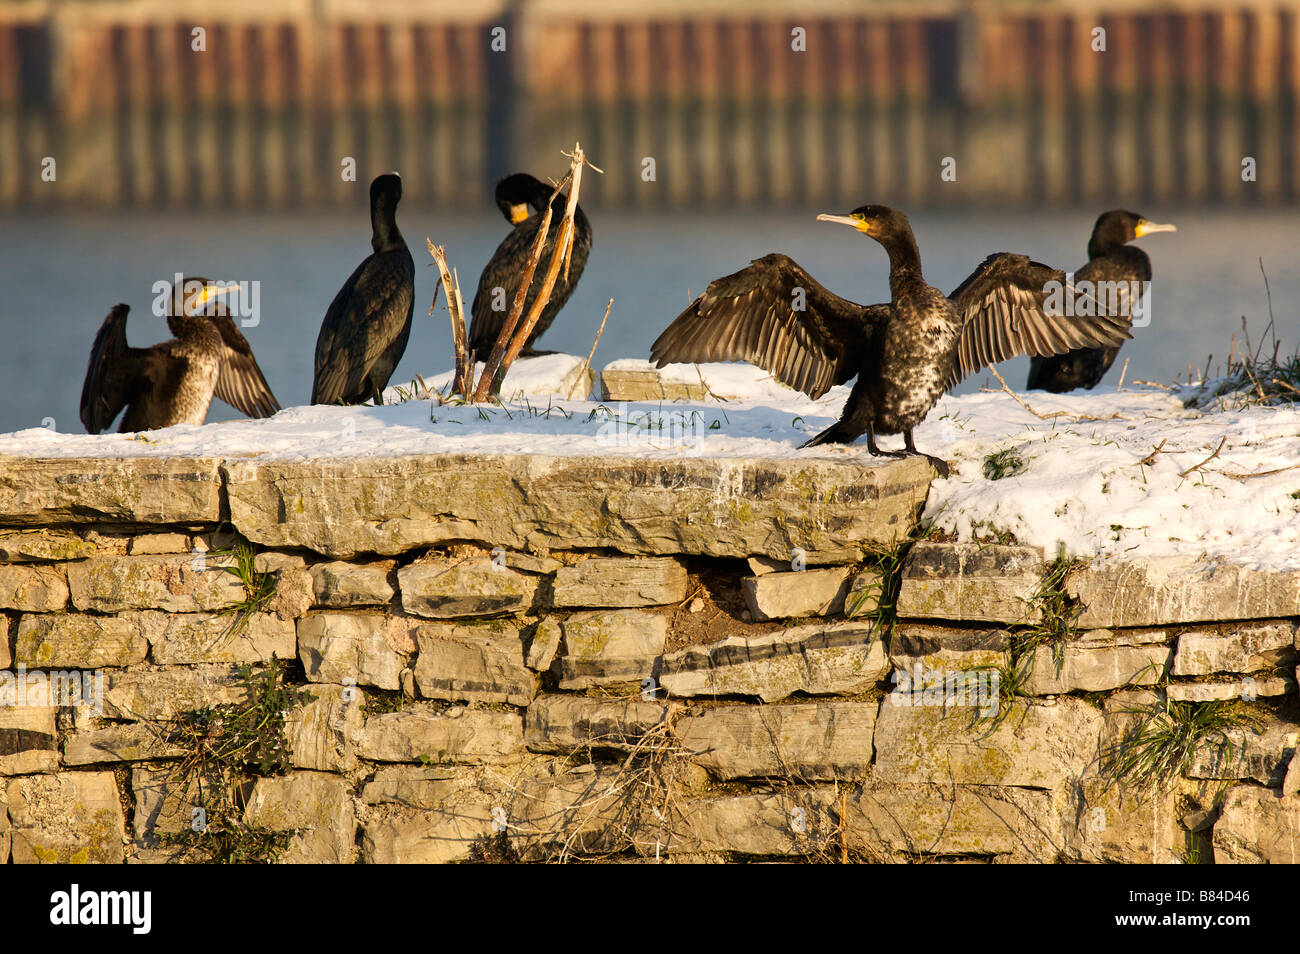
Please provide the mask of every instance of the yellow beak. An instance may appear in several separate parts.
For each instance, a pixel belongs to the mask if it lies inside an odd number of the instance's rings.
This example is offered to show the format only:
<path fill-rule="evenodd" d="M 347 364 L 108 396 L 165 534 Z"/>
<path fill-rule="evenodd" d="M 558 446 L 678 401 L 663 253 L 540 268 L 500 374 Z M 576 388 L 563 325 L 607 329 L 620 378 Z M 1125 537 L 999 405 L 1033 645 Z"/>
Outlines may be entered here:
<path fill-rule="evenodd" d="M 510 211 L 510 220 L 513 225 L 517 225 L 530 217 L 530 207 L 525 203 L 511 205 Z"/>
<path fill-rule="evenodd" d="M 823 221 L 836 223 L 848 226 L 856 230 L 864 232 L 868 230 L 868 226 L 861 220 L 849 215 L 839 215 L 824 213 L 817 215 L 817 221 Z"/>
<path fill-rule="evenodd" d="M 1135 228 L 1135 233 L 1136 237 L 1140 238 L 1146 235 L 1159 232 L 1176 232 L 1176 226 L 1172 224 L 1153 223 L 1146 220 L 1140 220 Z"/>
<path fill-rule="evenodd" d="M 200 290 L 186 296 L 182 304 L 183 313 L 188 316 L 201 314 L 212 300 L 238 289 L 238 285 L 220 285 L 209 281 L 202 286 Z M 184 284 L 181 289 L 184 293 Z"/>

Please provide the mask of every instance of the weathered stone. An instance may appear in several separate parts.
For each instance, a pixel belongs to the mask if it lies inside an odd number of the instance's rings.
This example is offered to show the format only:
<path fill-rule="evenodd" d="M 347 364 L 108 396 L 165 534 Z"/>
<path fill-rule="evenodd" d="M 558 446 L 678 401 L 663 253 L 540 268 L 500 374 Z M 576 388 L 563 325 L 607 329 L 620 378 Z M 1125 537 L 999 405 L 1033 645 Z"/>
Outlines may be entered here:
<path fill-rule="evenodd" d="M 503 557 L 506 567 L 516 570 L 539 575 L 551 575 L 565 564 L 553 558 L 511 550 L 505 552 Z"/>
<path fill-rule="evenodd" d="M 407 666 L 410 653 L 402 648 L 408 638 L 408 621 L 373 613 L 319 612 L 297 621 L 298 652 L 310 682 L 368 685 L 391 690 L 400 688 L 400 672 Z"/>
<path fill-rule="evenodd" d="M 56 771 L 58 762 L 58 743 L 56 731 L 56 708 L 51 706 L 17 706 L 0 704 L 0 775 L 23 775 L 32 773 Z"/>
<path fill-rule="evenodd" d="M 579 748 L 616 749 L 626 750 L 636 743 L 650 730 L 664 722 L 668 711 L 665 704 L 641 701 L 636 697 L 619 700 L 608 700 L 566 695 L 543 695 L 534 700 L 527 710 L 525 720 L 525 739 L 529 748 L 536 751 L 568 751 Z"/>
<path fill-rule="evenodd" d="M 83 559 L 94 555 L 100 550 L 94 543 L 85 539 L 73 531 L 45 528 L 0 532 L 0 563 L 14 563 L 48 561 L 65 561 Z"/>
<path fill-rule="evenodd" d="M 416 630 L 419 653 L 416 661 L 415 680 L 423 697 L 460 701 L 528 705 L 537 691 L 538 679 L 536 674 L 525 666 L 523 643 L 518 626 L 499 620 L 476 624 L 448 623 L 421 624 Z"/>
<path fill-rule="evenodd" d="M 628 816 L 629 798 L 640 799 L 638 807 L 644 816 L 652 815 L 641 792 L 630 796 L 626 786 L 618 786 L 618 771 L 612 768 L 597 769 L 593 766 L 578 766 L 574 770 L 555 778 L 526 781 L 518 786 L 515 798 L 505 808 L 516 848 L 525 859 L 568 857 L 573 853 L 604 851 L 626 847 L 630 838 L 634 844 L 643 843 L 642 835 Z M 649 851 L 654 851 L 655 839 L 652 833 L 648 837 Z M 660 835 L 666 847 L 666 832 Z"/>
<path fill-rule="evenodd" d="M 890 660 L 897 669 L 912 672 L 915 666 L 920 665 L 926 670 L 938 670 L 949 672 L 996 668 L 1006 663 L 1010 643 L 1008 632 L 1002 629 L 956 630 L 922 623 L 900 622 L 895 625 L 890 642 Z"/>
<path fill-rule="evenodd" d="M 1236 779 L 1252 779 L 1272 787 L 1279 787 L 1283 784 L 1289 764 L 1300 740 L 1300 725 L 1271 719 L 1261 726 L 1250 728 L 1229 728 L 1223 734 L 1213 733 L 1203 738 L 1195 750 L 1190 764 L 1185 773 L 1188 778 L 1221 780 Z"/>
<path fill-rule="evenodd" d="M 9 637 L 10 628 L 8 619 L 0 615 L 0 670 L 8 669 L 13 663 L 12 655 L 10 650 Z"/>
<path fill-rule="evenodd" d="M 388 580 L 394 564 L 386 563 L 360 565 L 343 562 L 329 562 L 314 565 L 311 569 L 315 605 L 342 608 L 366 605 L 388 605 L 396 592 Z"/>
<path fill-rule="evenodd" d="M 204 800 L 203 792 L 214 792 L 222 781 L 210 774 L 187 778 L 172 766 L 149 766 L 135 765 L 132 771 L 132 789 L 135 799 L 133 817 L 134 834 L 137 845 L 151 848 L 158 847 L 161 836 L 191 831 L 196 819 L 196 811 Z"/>
<path fill-rule="evenodd" d="M 197 666 L 156 669 L 134 669 L 110 672 L 103 701 L 105 717 L 124 720 L 166 720 L 185 712 L 222 704 L 240 703 L 247 700 L 247 690 L 241 681 L 236 667 L 228 665 L 195 665 Z"/>
<path fill-rule="evenodd" d="M 1300 616 L 1300 571 L 1280 572 L 1260 571 L 1233 564 L 1208 565 L 1198 557 L 1148 557 L 1140 561 L 1085 567 L 1071 571 L 1066 580 L 1066 592 L 1084 605 L 1078 624 L 1085 627 L 1163 625 L 1204 621 L 1242 620 Z"/>
<path fill-rule="evenodd" d="M 124 859 L 124 822 L 113 772 L 66 772 L 59 775 L 31 775 L 8 780 L 7 799 L 12 830 L 13 863 L 78 863 L 121 864 Z"/>
<path fill-rule="evenodd" d="M 364 723 L 363 711 L 364 695 L 360 687 L 317 684 L 304 688 L 310 700 L 287 713 L 284 733 L 292 765 L 298 768 L 322 771 L 348 772 L 356 768 L 355 740 L 361 733 Z"/>
<path fill-rule="evenodd" d="M 853 694 L 871 689 L 888 671 L 888 661 L 879 634 L 870 624 L 847 622 L 831 624 L 809 624 L 754 638 L 731 637 L 705 648 L 690 648 L 663 656 L 661 683 L 670 695 L 682 697 L 736 695 L 755 696 L 772 703 L 800 690 L 812 695 Z"/>
<path fill-rule="evenodd" d="M 1174 676 L 1196 676 L 1222 672 L 1233 673 L 1246 673 L 1272 669 L 1293 659 L 1298 627 L 1286 622 L 1275 622 L 1266 624 L 1238 626 L 1221 635 L 1186 631 L 1179 636 L 1173 671 Z"/>
<path fill-rule="evenodd" d="M 284 776 L 260 778 L 255 783 L 244 813 L 245 822 L 249 825 L 278 832 L 293 831 L 295 835 L 280 861 L 287 863 L 352 863 L 355 854 L 356 817 L 351 788 L 347 780 L 324 773 L 301 771 Z"/>
<path fill-rule="evenodd" d="M 742 579 L 742 594 L 751 613 L 756 620 L 769 620 L 799 617 L 835 615 L 843 611 L 849 587 L 849 569 L 845 567 L 772 573 Z"/>
<path fill-rule="evenodd" d="M 563 633 L 562 625 L 552 617 L 545 617 L 536 624 L 528 649 L 525 663 L 529 668 L 539 672 L 544 672 L 550 669 L 558 650 Z"/>
<path fill-rule="evenodd" d="M 189 535 L 178 533 L 157 533 L 155 534 L 142 534 L 132 537 L 129 541 L 127 551 L 129 555 L 149 555 L 190 553 L 192 544 Z"/>
<path fill-rule="evenodd" d="M 1018 704 L 995 729 L 991 721 L 978 719 L 978 710 L 894 704 L 892 693 L 882 704 L 875 730 L 876 777 L 885 782 L 900 782 L 1012 786 L 1059 789 L 1082 777 L 1086 769 L 1097 761 L 1103 718 L 1101 712 L 1081 700 L 1061 697 L 1052 704 Z"/>
<path fill-rule="evenodd" d="M 492 806 L 483 804 L 422 812 L 373 820 L 365 825 L 362 837 L 362 858 L 366 864 L 442 864 L 467 859 L 475 841 L 490 836 L 493 831 Z"/>
<path fill-rule="evenodd" d="M 1300 793 L 1300 753 L 1300 748 L 1292 751 L 1283 780 L 1281 789 L 1283 795 L 1292 795 Z"/>
<path fill-rule="evenodd" d="M 628 682 L 638 682 L 655 676 L 668 632 L 668 619 L 662 615 L 638 610 L 606 610 L 572 614 L 563 624 L 565 655 L 560 659 L 560 689 L 571 690 Z"/>
<path fill-rule="evenodd" d="M 434 809 L 439 807 L 463 786 L 459 773 L 464 769 L 455 769 L 442 766 L 416 766 L 393 765 L 378 767 L 373 779 L 365 784 L 361 794 L 362 800 L 368 804 L 392 804 L 414 809 Z"/>
<path fill-rule="evenodd" d="M 95 729 L 79 730 L 68 736 L 64 748 L 63 763 L 68 766 L 178 758 L 186 755 L 186 749 L 163 740 L 157 727 L 147 723 L 136 723 L 125 725 L 112 725 Z"/>
<path fill-rule="evenodd" d="M 1129 645 L 1123 633 L 1116 633 L 1109 630 L 1095 630 L 1057 646 L 1039 645 L 1034 652 L 1031 674 L 1024 688 L 1025 692 L 1035 695 L 1054 695 L 1077 691 L 1095 692 L 1125 687 L 1153 685 L 1166 676 L 1174 655 L 1173 647 L 1160 644 Z"/>
<path fill-rule="evenodd" d="M 602 401 L 633 402 L 686 401 L 703 401 L 709 399 L 710 393 L 702 379 L 696 382 L 665 380 L 657 368 L 649 367 L 619 367 L 617 361 L 601 370 L 600 374 Z"/>
<path fill-rule="evenodd" d="M 591 558 L 570 566 L 563 567 L 555 574 L 553 604 L 558 607 L 645 607 L 679 602 L 686 597 L 687 574 L 683 566 L 672 558 Z"/>
<path fill-rule="evenodd" d="M 864 703 L 845 702 L 768 706 L 745 705 L 711 708 L 678 722 L 674 730 L 683 748 L 692 754 L 694 759 L 721 779 L 773 776 L 792 777 L 807 781 L 860 778 L 869 768 L 872 758 L 872 739 L 878 702 Z"/>
<path fill-rule="evenodd" d="M 10 609 L 28 612 L 60 612 L 64 610 L 68 601 L 69 588 L 62 569 L 44 566 L 0 565 L 0 609 Z"/>
<path fill-rule="evenodd" d="M 40 459 L 5 457 L 0 473 L 0 520 L 10 526 L 37 526 L 67 523 L 131 523 L 158 524 L 217 523 L 221 518 L 221 497 L 216 458 L 154 457 Z"/>
<path fill-rule="evenodd" d="M 702 852 L 719 851 L 762 856 L 806 856 L 830 858 L 839 856 L 838 829 L 833 812 L 834 798 L 828 787 L 791 788 L 779 794 L 689 799 L 683 805 L 680 826 L 675 828 L 671 846 L 673 852 Z"/>
<path fill-rule="evenodd" d="M 1106 779 L 1090 780 L 1082 787 L 1085 794 L 1081 807 L 1064 813 L 1066 848 L 1064 860 L 1094 863 L 1166 864 L 1181 862 L 1199 837 L 1190 837 L 1181 820 L 1182 806 L 1195 803 L 1198 784 L 1176 777 L 1155 785 L 1108 785 Z"/>
<path fill-rule="evenodd" d="M 398 576 L 403 608 L 407 613 L 437 619 L 490 616 L 527 612 L 533 603 L 537 587 L 537 578 L 496 565 L 489 559 L 479 559 L 456 564 L 432 563 L 416 564 L 399 569 Z"/>
<path fill-rule="evenodd" d="M 928 463 L 917 457 L 877 462 L 806 457 L 768 461 L 697 458 L 611 460 L 609 456 L 549 457 L 542 455 L 415 455 L 411 456 L 270 461 L 245 459 L 224 462 L 232 523 L 249 539 L 273 547 L 304 547 L 342 560 L 363 552 L 393 555 L 450 541 L 483 540 L 504 548 L 524 550 L 607 548 L 627 553 L 747 557 L 758 553 L 784 559 L 795 549 L 857 551 L 905 535 L 926 495 L 931 474 Z"/>
<path fill-rule="evenodd" d="M 1289 675 L 1277 676 L 1245 676 L 1239 680 L 1190 683 L 1171 683 L 1167 688 L 1168 699 L 1175 702 L 1203 702 L 1239 699 L 1249 702 L 1259 698 L 1296 695 L 1296 680 Z"/>
<path fill-rule="evenodd" d="M 99 557 L 68 565 L 68 578 L 73 604 L 78 609 L 106 613 L 114 613 L 134 609 L 156 609 L 174 613 L 210 612 L 235 605 L 246 598 L 245 590 L 237 577 L 216 561 L 209 559 L 201 570 L 191 556 L 121 556 Z"/>
<path fill-rule="evenodd" d="M 7 864 L 10 858 L 11 838 L 11 832 L 7 804 L 7 787 L 0 786 L 0 864 Z"/>
<path fill-rule="evenodd" d="M 24 615 L 19 624 L 15 648 L 17 662 L 31 668 L 52 669 L 75 668 L 93 669 L 126 666 L 143 662 L 148 653 L 148 643 L 135 620 L 118 617 L 103 617 L 75 614 Z"/>
<path fill-rule="evenodd" d="M 1214 862 L 1218 864 L 1247 863 L 1295 864 L 1300 860 L 1300 795 L 1279 796 L 1275 791 L 1247 785 L 1236 785 L 1228 792 L 1213 831 Z"/>
<path fill-rule="evenodd" d="M 880 571 L 872 569 L 865 569 L 853 575 L 849 582 L 844 602 L 844 616 L 849 619 L 859 618 L 878 611 L 880 607 L 880 600 L 883 593 L 883 578 Z"/>
<path fill-rule="evenodd" d="M 267 613 L 254 613 L 241 618 L 235 614 L 168 614 L 144 610 L 138 617 L 140 627 L 148 638 L 154 662 L 161 665 L 176 665 L 198 663 L 251 663 L 269 661 L 273 656 L 281 660 L 293 658 L 296 653 L 296 631 L 293 623 Z"/>
<path fill-rule="evenodd" d="M 882 851 L 899 856 L 1009 856 L 1016 861 L 1055 862 L 1055 854 L 1041 826 L 1054 814 L 1049 792 L 1010 788 L 988 789 L 911 784 L 866 785 L 860 793 L 847 800 L 844 822 L 847 848 L 865 853 L 869 859 L 892 860 L 889 856 L 878 858 Z"/>
<path fill-rule="evenodd" d="M 898 616 L 909 618 L 932 618 L 992 622 L 1022 623 L 1037 617 L 1032 601 L 1041 584 L 1044 562 L 1041 550 L 1030 547 L 920 541 L 912 546 L 903 567 L 897 610 Z"/>
<path fill-rule="evenodd" d="M 442 714 L 425 708 L 411 707 L 392 713 L 369 716 L 357 741 L 357 755 L 368 760 L 387 762 L 414 762 L 422 759 L 440 763 L 480 763 L 509 757 L 524 748 L 522 719 L 518 713 L 476 710 L 454 707 Z"/>

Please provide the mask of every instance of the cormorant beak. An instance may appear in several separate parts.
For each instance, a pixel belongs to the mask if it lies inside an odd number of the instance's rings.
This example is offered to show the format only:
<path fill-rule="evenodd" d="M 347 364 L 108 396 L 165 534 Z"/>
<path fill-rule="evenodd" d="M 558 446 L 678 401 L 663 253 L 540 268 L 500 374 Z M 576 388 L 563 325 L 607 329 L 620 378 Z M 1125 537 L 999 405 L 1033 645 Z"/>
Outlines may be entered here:
<path fill-rule="evenodd" d="M 513 225 L 517 225 L 530 217 L 530 208 L 527 203 L 511 204 L 510 211 L 510 220 Z"/>
<path fill-rule="evenodd" d="M 1176 232 L 1176 226 L 1172 224 L 1153 223 L 1143 219 L 1138 222 L 1135 228 L 1135 237 L 1140 238 L 1151 233 L 1164 232 Z"/>
<path fill-rule="evenodd" d="M 865 221 L 850 215 L 839 215 L 823 213 L 817 216 L 817 221 L 823 221 L 836 223 L 848 226 L 862 232 L 868 232 L 869 226 Z"/>
<path fill-rule="evenodd" d="M 238 285 L 219 285 L 213 282 L 208 282 L 198 291 L 185 297 L 182 302 L 183 315 L 190 316 L 203 314 L 208 304 L 215 299 L 236 289 Z"/>

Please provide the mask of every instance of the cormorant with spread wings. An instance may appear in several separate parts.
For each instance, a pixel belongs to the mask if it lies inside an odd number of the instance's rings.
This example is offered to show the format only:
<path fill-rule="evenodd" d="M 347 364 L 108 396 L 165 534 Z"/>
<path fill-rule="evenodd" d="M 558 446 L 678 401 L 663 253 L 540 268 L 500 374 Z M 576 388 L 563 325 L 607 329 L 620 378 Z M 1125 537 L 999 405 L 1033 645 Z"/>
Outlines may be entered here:
<path fill-rule="evenodd" d="M 97 333 L 89 360 L 80 403 L 80 417 L 89 434 L 105 431 L 125 407 L 120 433 L 149 430 L 185 423 L 203 425 L 214 395 L 251 417 L 267 417 L 280 410 L 248 343 L 218 299 L 238 286 L 193 277 L 179 280 L 173 285 L 166 320 L 175 337 L 145 349 L 128 346 L 125 331 L 129 305 L 115 304 Z"/>
<path fill-rule="evenodd" d="M 970 373 L 1017 355 L 1050 355 L 1076 348 L 1118 344 L 1128 336 L 1125 319 L 1105 316 L 1069 317 L 1048 313 L 1053 281 L 1062 296 L 1070 294 L 1063 272 L 1013 253 L 993 253 L 948 297 L 924 281 L 919 253 L 909 222 L 899 210 L 868 204 L 847 215 L 820 214 L 817 219 L 846 225 L 878 241 L 890 256 L 890 303 L 862 306 L 829 292 L 787 255 L 766 255 L 740 271 L 712 282 L 652 345 L 655 364 L 746 360 L 771 372 L 778 381 L 816 397 L 856 376 L 857 380 L 838 422 L 805 444 L 850 443 L 866 433 L 868 450 L 874 455 L 903 456 L 905 452 L 880 451 L 875 435 L 903 433 L 906 452 L 917 453 L 912 433 L 945 392 Z M 947 463 L 929 456 L 939 473 L 947 475 Z"/>

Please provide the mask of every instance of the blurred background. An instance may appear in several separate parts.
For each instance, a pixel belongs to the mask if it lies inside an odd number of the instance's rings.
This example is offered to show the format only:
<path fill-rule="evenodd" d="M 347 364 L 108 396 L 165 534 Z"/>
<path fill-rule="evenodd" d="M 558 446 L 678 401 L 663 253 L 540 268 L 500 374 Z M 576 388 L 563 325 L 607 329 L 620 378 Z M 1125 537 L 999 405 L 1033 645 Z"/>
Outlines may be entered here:
<path fill-rule="evenodd" d="M 1300 2 L 872 0 L 630 2 L 626 0 L 225 0 L 0 0 L 0 335 L 0 431 L 38 425 L 51 416 L 60 430 L 80 430 L 75 409 L 92 337 L 113 302 L 132 304 L 131 343 L 144 346 L 167 336 L 148 308 L 153 283 L 178 271 L 261 283 L 261 325 L 245 330 L 282 405 L 307 400 L 317 328 L 336 289 L 368 251 L 367 182 L 378 172 L 401 171 L 406 189 L 398 220 L 420 264 L 426 236 L 447 247 L 469 305 L 480 270 L 509 228 L 491 202 L 495 179 L 514 170 L 559 177 L 575 139 L 606 173 L 583 178 L 582 201 L 593 219 L 594 251 L 578 290 L 540 346 L 586 354 L 608 297 L 616 301 L 596 362 L 646 354 L 651 341 L 708 281 L 770 251 L 786 251 L 833 290 L 861 302 L 887 299 L 887 262 L 877 246 L 814 220 L 816 213 L 882 202 L 910 213 L 930 282 L 950 290 L 990 251 L 1020 251 L 1068 269 L 1082 265 L 1091 225 L 1101 211 L 1123 206 L 1180 228 L 1143 241 L 1154 262 L 1153 320 L 1122 353 L 1133 361 L 1128 376 L 1167 381 L 1226 353 L 1244 314 L 1259 333 L 1268 321 L 1267 272 L 1278 333 L 1294 348 L 1300 279 Z M 433 271 L 419 268 L 416 328 L 395 382 L 451 366 L 445 309 L 425 318 Z M 1019 362 L 1002 370 L 1015 387 L 1025 379 Z M 212 420 L 232 414 L 214 401 Z M 341 172 L 354 159 L 355 182 Z"/>

